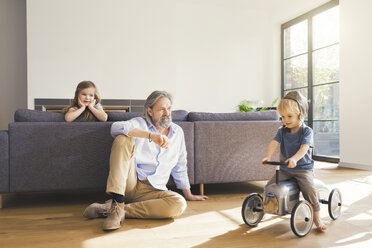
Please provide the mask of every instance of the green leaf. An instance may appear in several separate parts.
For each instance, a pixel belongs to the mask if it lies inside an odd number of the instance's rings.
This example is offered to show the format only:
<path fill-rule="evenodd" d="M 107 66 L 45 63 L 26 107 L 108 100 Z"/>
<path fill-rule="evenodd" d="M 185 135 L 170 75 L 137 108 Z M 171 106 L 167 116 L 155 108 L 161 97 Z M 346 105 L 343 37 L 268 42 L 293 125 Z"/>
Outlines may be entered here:
<path fill-rule="evenodd" d="M 275 98 L 271 105 L 271 107 L 274 107 L 277 102 L 279 98 L 278 96 L 276 99 Z"/>

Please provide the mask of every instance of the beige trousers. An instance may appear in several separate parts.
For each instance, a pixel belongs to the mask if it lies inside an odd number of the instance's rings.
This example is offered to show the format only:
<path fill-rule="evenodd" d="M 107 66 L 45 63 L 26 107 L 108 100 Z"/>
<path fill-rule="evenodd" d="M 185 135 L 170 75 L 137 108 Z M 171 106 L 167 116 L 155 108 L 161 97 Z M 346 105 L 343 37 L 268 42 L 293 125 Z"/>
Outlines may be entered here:
<path fill-rule="evenodd" d="M 288 171 L 280 170 L 279 173 L 279 182 L 284 181 L 290 180 L 291 179 L 295 179 L 303 196 L 306 200 L 312 204 L 313 209 L 315 212 L 320 211 L 320 208 L 316 193 L 314 187 L 313 178 L 314 178 L 312 170 L 298 170 Z M 269 181 L 266 186 L 276 182 L 276 176 L 274 175 Z"/>
<path fill-rule="evenodd" d="M 133 138 L 124 135 L 120 135 L 115 138 L 112 146 L 110 158 L 110 169 L 107 184 L 106 191 L 108 194 L 113 193 L 124 195 L 125 203 L 125 215 L 129 218 L 151 218 L 155 219 L 162 218 L 173 218 L 182 214 L 185 210 L 187 205 L 185 199 L 178 193 L 168 190 L 166 191 L 158 190 L 151 186 L 148 181 L 141 181 L 137 179 L 136 168 L 134 161 L 134 153 L 135 143 Z"/>

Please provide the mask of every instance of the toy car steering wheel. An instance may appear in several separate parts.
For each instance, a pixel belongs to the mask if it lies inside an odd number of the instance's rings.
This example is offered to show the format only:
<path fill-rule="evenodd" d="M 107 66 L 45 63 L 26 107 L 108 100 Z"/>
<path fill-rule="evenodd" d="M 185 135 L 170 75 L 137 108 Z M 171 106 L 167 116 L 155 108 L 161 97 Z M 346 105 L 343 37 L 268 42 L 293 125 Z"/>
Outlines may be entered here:
<path fill-rule="evenodd" d="M 272 161 L 264 161 L 263 164 L 275 165 L 279 165 L 288 166 L 289 163 L 288 162 L 284 162 Z"/>

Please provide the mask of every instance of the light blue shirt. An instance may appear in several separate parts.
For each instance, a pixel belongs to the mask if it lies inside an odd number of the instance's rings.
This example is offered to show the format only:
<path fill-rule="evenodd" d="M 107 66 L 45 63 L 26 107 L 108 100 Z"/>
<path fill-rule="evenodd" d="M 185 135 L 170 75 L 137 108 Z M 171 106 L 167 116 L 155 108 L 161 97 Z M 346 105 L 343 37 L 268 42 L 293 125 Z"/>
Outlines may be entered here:
<path fill-rule="evenodd" d="M 190 185 L 187 172 L 187 155 L 184 134 L 182 128 L 176 124 L 172 123 L 171 122 L 169 134 L 168 133 L 169 144 L 167 149 L 162 148 L 153 142 L 149 142 L 149 140 L 144 138 L 134 138 L 135 142 L 135 160 L 137 175 L 139 180 L 148 180 L 153 187 L 160 190 L 167 190 L 166 185 L 171 174 L 178 189 L 190 189 Z M 158 133 L 158 130 L 152 124 L 148 122 L 142 117 L 137 117 L 127 121 L 121 121 L 113 123 L 111 127 L 111 134 L 114 138 L 119 135 L 123 134 L 129 137 L 128 133 L 136 128 L 154 133 Z"/>

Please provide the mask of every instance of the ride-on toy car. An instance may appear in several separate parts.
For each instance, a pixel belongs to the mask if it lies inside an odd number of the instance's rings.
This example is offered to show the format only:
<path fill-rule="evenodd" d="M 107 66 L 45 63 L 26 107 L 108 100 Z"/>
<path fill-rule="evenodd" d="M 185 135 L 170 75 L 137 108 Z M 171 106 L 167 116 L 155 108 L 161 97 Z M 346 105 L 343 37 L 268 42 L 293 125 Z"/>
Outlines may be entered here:
<path fill-rule="evenodd" d="M 311 204 L 305 200 L 300 200 L 300 191 L 296 181 L 286 181 L 278 182 L 279 169 L 279 165 L 287 166 L 289 163 L 270 161 L 266 161 L 263 163 L 278 166 L 276 172 L 276 183 L 267 186 L 264 191 L 263 197 L 257 193 L 253 193 L 247 196 L 244 201 L 242 207 L 242 216 L 244 221 L 248 226 L 253 227 L 257 226 L 262 219 L 265 213 L 283 216 L 287 214 L 291 214 L 291 221 L 290 219 L 291 228 L 295 235 L 302 237 L 306 236 L 311 230 L 313 223 L 313 209 Z M 335 187 L 330 193 L 327 187 L 320 180 L 314 179 L 315 188 L 319 202 L 328 205 L 328 212 L 331 218 L 335 220 L 341 215 L 342 199 L 340 191 Z"/>

